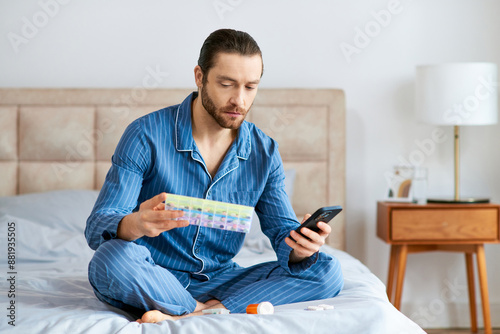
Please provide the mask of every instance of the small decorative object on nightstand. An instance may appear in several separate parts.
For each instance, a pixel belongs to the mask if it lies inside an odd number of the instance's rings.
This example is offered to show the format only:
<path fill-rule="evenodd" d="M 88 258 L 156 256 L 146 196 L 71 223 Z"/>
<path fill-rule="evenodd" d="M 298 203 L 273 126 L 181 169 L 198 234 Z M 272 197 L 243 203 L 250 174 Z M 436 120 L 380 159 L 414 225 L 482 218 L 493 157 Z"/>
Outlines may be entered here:
<path fill-rule="evenodd" d="M 484 249 L 484 243 L 500 243 L 500 204 L 429 204 L 421 205 L 405 203 L 378 202 L 377 211 L 377 236 L 391 245 L 387 290 L 389 298 L 396 308 L 400 309 L 407 254 L 412 253 L 430 251 L 442 251 L 461 252 L 465 254 L 472 331 L 477 332 L 476 302 L 474 278 L 473 255 L 476 254 L 477 266 L 483 313 L 485 333 L 492 334 L 488 292 L 486 263 Z"/>

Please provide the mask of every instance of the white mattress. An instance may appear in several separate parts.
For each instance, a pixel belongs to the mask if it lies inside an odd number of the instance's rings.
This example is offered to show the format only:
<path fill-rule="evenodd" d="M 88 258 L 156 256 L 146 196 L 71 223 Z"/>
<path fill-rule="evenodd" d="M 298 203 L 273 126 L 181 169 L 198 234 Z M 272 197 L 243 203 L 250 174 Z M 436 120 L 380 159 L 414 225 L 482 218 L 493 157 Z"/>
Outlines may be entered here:
<path fill-rule="evenodd" d="M 2 306 L 0 333 L 187 333 L 191 334 L 228 333 L 371 333 L 425 333 L 421 328 L 394 308 L 388 301 L 383 283 L 364 266 L 361 262 L 344 252 L 326 246 L 322 249 L 340 259 L 345 280 L 345 287 L 337 297 L 325 300 L 277 306 L 274 315 L 249 315 L 245 314 L 207 315 L 174 321 L 166 321 L 156 324 L 138 324 L 127 313 L 102 303 L 95 297 L 87 278 L 87 265 L 93 252 L 87 245 L 83 235 L 85 221 L 97 196 L 96 191 L 59 191 L 46 193 L 0 198 L 0 238 L 3 251 L 7 248 L 8 223 L 15 223 L 15 263 L 13 268 L 8 268 L 8 255 L 3 255 L 0 259 L 2 277 L 15 276 L 15 298 L 6 293 L 11 289 L 10 283 L 4 278 L 0 281 Z M 251 239 L 237 257 L 237 262 L 244 266 L 276 259 L 267 242 Z M 308 305 L 333 304 L 334 310 L 314 311 L 304 310 Z M 9 311 L 4 307 L 13 301 L 15 306 L 15 326 L 9 325 Z"/>

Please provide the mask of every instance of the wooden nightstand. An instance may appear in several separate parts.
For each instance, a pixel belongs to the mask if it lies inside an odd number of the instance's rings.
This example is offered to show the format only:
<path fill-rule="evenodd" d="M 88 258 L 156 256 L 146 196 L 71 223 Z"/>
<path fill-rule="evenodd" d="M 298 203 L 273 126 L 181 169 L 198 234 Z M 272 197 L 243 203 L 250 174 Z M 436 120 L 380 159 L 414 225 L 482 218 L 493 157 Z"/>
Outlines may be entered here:
<path fill-rule="evenodd" d="M 397 309 L 400 309 L 401 298 L 407 258 L 407 254 L 412 253 L 430 251 L 448 251 L 465 253 L 471 321 L 471 328 L 473 332 L 477 332 L 477 324 L 474 281 L 473 254 L 476 254 L 477 266 L 482 303 L 485 333 L 491 333 L 491 324 L 488 293 L 486 264 L 484 249 L 484 243 L 500 243 L 500 205 L 494 204 L 427 204 L 423 205 L 404 203 L 378 202 L 377 211 L 377 236 L 391 245 L 387 290 L 389 299 Z M 394 292 L 394 277 L 396 277 L 395 288 Z"/>

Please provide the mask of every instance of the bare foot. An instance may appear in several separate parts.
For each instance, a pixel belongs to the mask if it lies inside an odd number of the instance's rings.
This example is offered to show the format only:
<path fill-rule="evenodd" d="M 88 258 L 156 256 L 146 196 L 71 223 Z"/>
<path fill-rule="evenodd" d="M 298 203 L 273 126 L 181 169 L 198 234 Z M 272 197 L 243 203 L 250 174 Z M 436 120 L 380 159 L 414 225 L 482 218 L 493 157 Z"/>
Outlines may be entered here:
<path fill-rule="evenodd" d="M 166 320 L 176 320 L 187 317 L 203 315 L 203 309 L 222 308 L 226 307 L 218 300 L 214 299 L 208 301 L 204 303 L 197 302 L 197 304 L 194 312 L 192 313 L 180 316 L 174 316 L 165 314 L 158 310 L 154 310 L 148 311 L 144 313 L 141 319 L 137 319 L 136 322 L 141 323 L 155 323 L 160 322 Z"/>
<path fill-rule="evenodd" d="M 173 316 L 165 314 L 157 310 L 150 310 L 152 311 L 148 311 L 143 314 L 142 318 L 137 320 L 138 323 L 155 323 L 160 322 L 166 320 L 177 320 L 178 318 L 177 316 Z"/>

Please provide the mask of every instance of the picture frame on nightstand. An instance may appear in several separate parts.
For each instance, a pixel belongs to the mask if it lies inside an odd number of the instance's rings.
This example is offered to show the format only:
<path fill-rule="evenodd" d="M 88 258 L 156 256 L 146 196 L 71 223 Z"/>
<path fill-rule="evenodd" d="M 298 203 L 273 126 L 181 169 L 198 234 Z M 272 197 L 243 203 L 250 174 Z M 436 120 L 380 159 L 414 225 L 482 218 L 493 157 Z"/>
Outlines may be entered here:
<path fill-rule="evenodd" d="M 384 199 L 385 201 L 390 202 L 399 202 L 408 203 L 413 202 L 412 187 L 412 181 L 414 174 L 414 168 L 411 166 L 395 166 L 393 171 L 385 174 L 385 177 L 387 185 L 386 193 Z"/>

